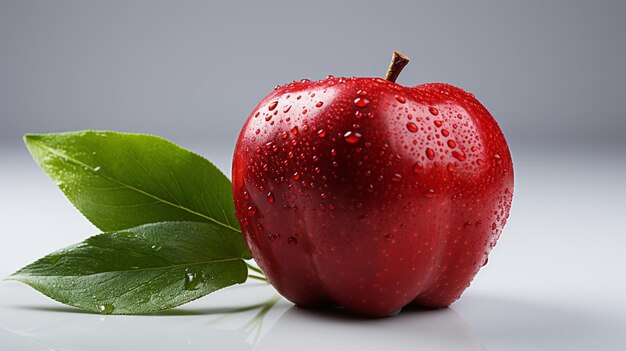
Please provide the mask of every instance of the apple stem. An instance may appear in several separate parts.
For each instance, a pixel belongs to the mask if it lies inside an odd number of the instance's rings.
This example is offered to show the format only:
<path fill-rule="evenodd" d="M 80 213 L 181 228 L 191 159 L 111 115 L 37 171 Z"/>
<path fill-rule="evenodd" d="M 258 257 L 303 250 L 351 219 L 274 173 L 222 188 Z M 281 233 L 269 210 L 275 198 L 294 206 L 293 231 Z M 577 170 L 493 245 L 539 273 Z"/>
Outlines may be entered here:
<path fill-rule="evenodd" d="M 409 63 L 410 59 L 399 51 L 394 51 L 392 57 L 389 67 L 386 73 L 385 79 L 391 82 L 395 82 L 403 68 Z"/>

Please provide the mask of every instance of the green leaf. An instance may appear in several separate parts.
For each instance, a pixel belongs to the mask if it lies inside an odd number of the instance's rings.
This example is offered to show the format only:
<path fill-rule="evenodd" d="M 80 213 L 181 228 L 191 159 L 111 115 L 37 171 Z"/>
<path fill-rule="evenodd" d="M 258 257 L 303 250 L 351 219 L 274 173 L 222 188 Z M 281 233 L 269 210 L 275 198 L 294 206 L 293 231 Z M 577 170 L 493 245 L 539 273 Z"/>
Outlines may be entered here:
<path fill-rule="evenodd" d="M 172 308 L 196 299 L 219 289 L 245 281 L 247 277 L 247 268 L 243 259 L 248 250 L 242 236 L 234 235 L 223 227 L 212 223 L 182 222 L 162 222 L 144 225 L 130 229 L 96 235 L 78 244 L 51 254 L 21 269 L 7 279 L 23 282 L 59 302 L 91 311 L 108 314 L 133 314 L 154 312 Z"/>
<path fill-rule="evenodd" d="M 56 183 L 74 205 L 95 225 L 103 231 L 113 231 L 145 224 L 166 221 L 190 221 L 215 223 L 233 232 L 239 232 L 238 225 L 235 215 L 230 181 L 211 162 L 158 136 L 100 131 L 82 131 L 56 134 L 29 134 L 25 136 L 25 142 L 34 159 L 40 166 Z"/>

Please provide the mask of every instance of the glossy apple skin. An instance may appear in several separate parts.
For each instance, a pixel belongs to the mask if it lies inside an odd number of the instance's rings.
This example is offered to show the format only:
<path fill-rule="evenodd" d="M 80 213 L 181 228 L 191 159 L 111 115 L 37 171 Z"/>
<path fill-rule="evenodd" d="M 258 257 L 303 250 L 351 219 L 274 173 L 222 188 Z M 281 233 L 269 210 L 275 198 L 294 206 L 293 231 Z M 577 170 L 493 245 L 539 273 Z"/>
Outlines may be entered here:
<path fill-rule="evenodd" d="M 234 155 L 232 173 L 235 208 L 242 230 L 253 256 L 272 284 L 283 296 L 296 304 L 308 307 L 334 303 L 365 316 L 386 316 L 411 303 L 432 308 L 446 307 L 458 299 L 487 259 L 507 220 L 513 193 L 513 166 L 507 143 L 494 118 L 473 95 L 451 85 L 435 83 L 406 87 L 378 78 L 329 78 L 318 82 L 300 81 L 276 88 L 252 111 L 239 136 Z"/>

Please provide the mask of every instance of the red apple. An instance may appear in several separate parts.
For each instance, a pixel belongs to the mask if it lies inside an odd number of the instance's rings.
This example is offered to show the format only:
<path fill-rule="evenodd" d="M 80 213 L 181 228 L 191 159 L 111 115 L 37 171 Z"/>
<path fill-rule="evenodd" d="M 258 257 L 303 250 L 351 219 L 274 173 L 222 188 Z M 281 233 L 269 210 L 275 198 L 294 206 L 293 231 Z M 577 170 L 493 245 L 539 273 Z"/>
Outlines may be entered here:
<path fill-rule="evenodd" d="M 242 231 L 255 259 L 274 287 L 286 298 L 301 306 L 317 306 L 334 303 L 366 316 L 385 316 L 409 304 L 435 308 L 448 306 L 458 298 L 485 263 L 508 218 L 513 192 L 513 167 L 507 143 L 494 118 L 473 95 L 449 84 L 435 83 L 406 87 L 393 83 L 401 67 L 402 56 L 397 56 L 386 80 L 379 78 L 329 78 L 315 82 L 304 80 L 277 87 L 252 111 L 239 136 L 234 155 L 232 173 L 235 207 Z"/>

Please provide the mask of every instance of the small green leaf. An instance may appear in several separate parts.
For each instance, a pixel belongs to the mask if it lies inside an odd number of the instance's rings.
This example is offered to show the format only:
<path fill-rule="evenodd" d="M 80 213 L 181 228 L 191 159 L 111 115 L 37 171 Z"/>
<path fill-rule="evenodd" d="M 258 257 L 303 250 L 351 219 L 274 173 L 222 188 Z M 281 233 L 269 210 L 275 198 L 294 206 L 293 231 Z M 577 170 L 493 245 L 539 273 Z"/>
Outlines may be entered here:
<path fill-rule="evenodd" d="M 94 236 L 78 244 L 51 254 L 23 268 L 7 279 L 25 283 L 53 299 L 65 304 L 104 314 L 131 314 L 155 312 L 175 307 L 201 297 L 214 291 L 231 285 L 246 282 L 247 268 L 243 258 L 248 249 L 241 235 L 234 235 L 223 227 L 212 223 L 178 222 L 161 222 Z"/>
<path fill-rule="evenodd" d="M 234 232 L 239 232 L 238 225 L 235 215 L 230 181 L 219 169 L 202 157 L 157 136 L 100 131 L 82 131 L 56 134 L 30 134 L 25 136 L 25 142 L 34 159 L 56 183 L 74 205 L 95 225 L 103 231 L 113 231 L 145 224 L 166 221 L 183 221 L 212 222 Z"/>

